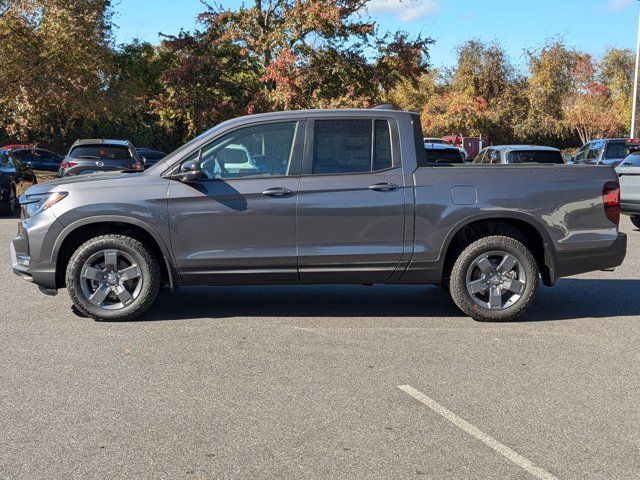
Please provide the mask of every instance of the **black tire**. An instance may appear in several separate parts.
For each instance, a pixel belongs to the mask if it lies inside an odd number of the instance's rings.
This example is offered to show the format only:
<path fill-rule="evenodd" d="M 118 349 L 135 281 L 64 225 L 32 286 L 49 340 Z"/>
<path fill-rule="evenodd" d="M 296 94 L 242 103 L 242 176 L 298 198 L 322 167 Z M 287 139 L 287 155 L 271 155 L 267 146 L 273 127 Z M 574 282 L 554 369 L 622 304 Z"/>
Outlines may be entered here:
<path fill-rule="evenodd" d="M 539 270 L 536 260 L 526 246 L 514 238 L 496 235 L 482 238 L 472 243 L 463 250 L 454 263 L 450 276 L 450 293 L 453 300 L 460 310 L 477 321 L 512 321 L 527 310 L 536 296 L 539 286 Z M 505 258 L 516 259 L 516 265 L 504 274 L 499 274 L 499 265 L 494 265 L 494 261 L 490 262 L 492 274 L 490 276 L 481 270 L 477 259 L 500 259 L 499 253 L 505 253 Z M 474 282 L 483 285 L 493 285 L 472 294 Z M 503 293 L 495 296 L 497 304 L 494 308 L 490 308 L 492 299 L 490 292 L 494 291 Z M 510 287 L 518 286 L 518 292 L 514 293 L 505 283 Z M 486 300 L 486 306 L 479 304 Z M 503 302 L 505 306 L 497 306 Z"/>
<path fill-rule="evenodd" d="M 18 201 L 15 189 L 12 185 L 10 189 L 9 197 L 6 202 L 0 203 L 0 214 L 6 216 L 15 217 L 17 213 L 18 209 Z"/>
<path fill-rule="evenodd" d="M 69 294 L 76 309 L 81 313 L 98 321 L 122 321 L 131 320 L 140 316 L 153 304 L 157 297 L 161 284 L 161 271 L 158 260 L 151 250 L 137 239 L 124 235 L 108 234 L 95 237 L 85 242 L 72 254 L 66 270 L 66 283 Z M 138 267 L 139 276 L 129 282 L 134 282 L 135 290 L 129 303 L 121 302 L 122 307 L 116 307 L 120 293 L 116 294 L 115 288 L 122 289 L 126 282 L 110 287 L 106 279 L 94 283 L 86 278 L 86 263 L 91 262 L 93 258 L 99 258 L 103 251 L 116 252 L 116 260 L 120 254 L 126 264 L 127 258 L 131 260 L 130 264 Z M 88 294 L 95 285 L 96 292 L 99 288 L 111 289 L 106 299 L 112 305 L 98 306 L 90 301 Z M 104 267 L 108 268 L 105 256 Z"/>
<path fill-rule="evenodd" d="M 636 216 L 631 216 L 630 219 L 632 223 L 636 228 L 640 229 L 640 216 L 634 215 Z"/>

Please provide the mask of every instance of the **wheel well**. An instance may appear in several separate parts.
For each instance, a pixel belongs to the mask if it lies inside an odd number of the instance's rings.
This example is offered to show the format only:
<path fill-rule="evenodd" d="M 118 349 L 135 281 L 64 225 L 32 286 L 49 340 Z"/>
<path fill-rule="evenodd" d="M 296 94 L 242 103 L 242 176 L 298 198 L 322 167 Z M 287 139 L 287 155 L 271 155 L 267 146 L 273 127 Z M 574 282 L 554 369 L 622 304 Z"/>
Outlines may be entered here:
<path fill-rule="evenodd" d="M 158 260 L 162 273 L 162 283 L 169 281 L 169 274 L 162 250 L 156 240 L 143 228 L 135 225 L 119 222 L 99 222 L 81 226 L 71 232 L 64 240 L 59 250 L 56 262 L 56 284 L 58 288 L 62 288 L 66 286 L 65 276 L 68 263 L 72 255 L 81 244 L 94 237 L 106 234 L 120 234 L 129 236 L 138 240 L 150 247 L 152 251 Z"/>
<path fill-rule="evenodd" d="M 488 219 L 472 222 L 459 229 L 449 243 L 444 263 L 442 285 L 448 285 L 448 280 L 452 267 L 460 253 L 469 245 L 480 238 L 492 235 L 501 235 L 513 238 L 523 243 L 532 253 L 537 263 L 545 285 L 551 284 L 550 268 L 546 261 L 545 254 L 544 241 L 538 230 L 533 226 L 525 221 L 513 219 Z"/>

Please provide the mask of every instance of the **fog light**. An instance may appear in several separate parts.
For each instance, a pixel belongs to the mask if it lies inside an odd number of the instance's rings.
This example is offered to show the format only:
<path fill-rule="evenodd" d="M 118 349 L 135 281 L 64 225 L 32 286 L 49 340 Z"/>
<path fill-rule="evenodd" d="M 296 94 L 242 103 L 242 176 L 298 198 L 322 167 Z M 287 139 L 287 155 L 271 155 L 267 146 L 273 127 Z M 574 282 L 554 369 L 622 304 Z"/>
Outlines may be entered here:
<path fill-rule="evenodd" d="M 26 255 L 17 255 L 16 258 L 18 265 L 25 267 L 29 267 L 30 263 L 30 257 Z"/>

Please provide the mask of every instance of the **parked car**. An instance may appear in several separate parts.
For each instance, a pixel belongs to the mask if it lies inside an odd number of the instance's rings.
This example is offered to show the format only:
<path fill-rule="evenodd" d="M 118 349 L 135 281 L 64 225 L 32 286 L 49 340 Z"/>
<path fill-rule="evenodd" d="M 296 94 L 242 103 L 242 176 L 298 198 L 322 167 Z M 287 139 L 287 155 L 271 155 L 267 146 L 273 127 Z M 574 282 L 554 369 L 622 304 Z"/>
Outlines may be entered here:
<path fill-rule="evenodd" d="M 616 167 L 625 159 L 632 150 L 637 149 L 640 144 L 640 140 L 636 139 L 614 138 L 609 139 L 598 139 L 587 143 L 580 148 L 573 159 L 573 163 L 578 164 L 605 165 Z"/>
<path fill-rule="evenodd" d="M 35 148 L 22 148 L 13 151 L 14 156 L 19 159 L 21 163 L 30 167 L 36 170 L 40 170 L 57 172 L 60 168 L 63 157 L 45 149 Z"/>
<path fill-rule="evenodd" d="M 467 160 L 468 155 L 465 149 L 457 146 L 444 139 L 440 138 L 432 137 L 424 137 L 423 139 L 425 146 L 428 144 L 438 144 L 447 145 L 458 149 L 462 156 L 463 162 Z"/>
<path fill-rule="evenodd" d="M 35 148 L 35 145 L 23 144 L 9 144 L 11 145 L 7 145 L 0 147 L 0 150 L 7 150 L 11 151 L 19 149 L 28 148 Z"/>
<path fill-rule="evenodd" d="M 465 157 L 461 151 L 456 147 L 445 142 L 443 143 L 424 143 L 427 161 L 434 163 L 465 163 Z"/>
<path fill-rule="evenodd" d="M 552 164 L 565 164 L 564 160 L 560 150 L 551 147 L 527 145 L 503 145 L 488 147 L 482 150 L 472 163 L 479 164 L 516 164 L 529 163 Z"/>
<path fill-rule="evenodd" d="M 166 156 L 166 153 L 148 148 L 144 147 L 136 147 L 135 149 L 139 157 L 143 163 L 145 169 L 150 167 Z"/>
<path fill-rule="evenodd" d="M 155 301 L 161 285 L 296 284 L 437 284 L 448 289 L 457 307 L 477 320 L 512 320 L 527 309 L 536 295 L 540 281 L 551 286 L 561 277 L 620 265 L 626 253 L 626 236 L 619 231 L 620 204 L 618 179 L 613 169 L 595 167 L 565 168 L 542 164 L 485 166 L 435 163 L 427 158 L 418 114 L 383 109 L 355 110 L 291 111 L 254 115 L 223 122 L 167 156 L 164 161 L 140 173 L 114 173 L 58 179 L 29 189 L 20 199 L 24 218 L 10 249 L 14 272 L 52 295 L 65 285 L 77 311 L 99 320 L 124 320 L 140 316 Z M 263 166 L 229 171 L 227 159 L 237 157 L 240 146 Z"/>
<path fill-rule="evenodd" d="M 128 170 L 141 171 L 144 167 L 132 143 L 126 140 L 88 139 L 76 141 L 71 147 L 67 155 L 62 162 L 58 173 L 59 177 L 103 172 Z"/>
<path fill-rule="evenodd" d="M 640 151 L 636 150 L 625 158 L 616 169 L 620 181 L 621 191 L 621 206 L 622 212 L 630 216 L 630 220 L 636 228 L 640 228 Z"/>
<path fill-rule="evenodd" d="M 18 207 L 18 197 L 24 193 L 29 187 L 34 185 L 38 182 L 36 176 L 31 168 L 25 165 L 8 150 L 0 150 L 0 214 L 14 216 Z"/>

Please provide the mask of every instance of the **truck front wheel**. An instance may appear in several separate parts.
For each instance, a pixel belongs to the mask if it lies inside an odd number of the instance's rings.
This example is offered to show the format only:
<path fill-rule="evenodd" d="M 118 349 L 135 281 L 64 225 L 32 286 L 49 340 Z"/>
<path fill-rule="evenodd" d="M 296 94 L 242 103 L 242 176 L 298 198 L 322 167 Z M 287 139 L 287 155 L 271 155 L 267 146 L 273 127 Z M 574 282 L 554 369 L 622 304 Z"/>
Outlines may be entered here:
<path fill-rule="evenodd" d="M 463 250 L 455 261 L 450 277 L 450 293 L 457 306 L 466 314 L 478 321 L 507 321 L 514 320 L 528 308 L 536 296 L 539 286 L 539 272 L 536 260 L 526 246 L 514 238 L 496 235 L 482 238 L 472 243 Z"/>
<path fill-rule="evenodd" d="M 76 308 L 82 313 L 99 321 L 119 321 L 128 320 L 138 317 L 150 307 L 157 297 L 161 282 L 161 272 L 158 260 L 151 250 L 137 239 L 125 235 L 109 234 L 95 237 L 82 244 L 72 255 L 66 270 L 66 282 L 69 294 Z"/>

